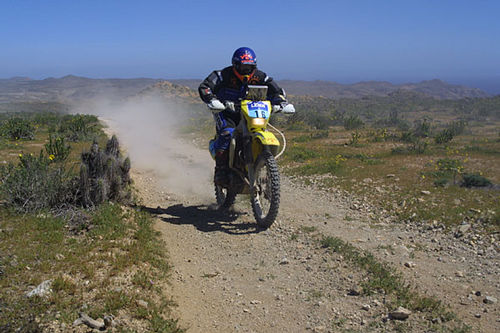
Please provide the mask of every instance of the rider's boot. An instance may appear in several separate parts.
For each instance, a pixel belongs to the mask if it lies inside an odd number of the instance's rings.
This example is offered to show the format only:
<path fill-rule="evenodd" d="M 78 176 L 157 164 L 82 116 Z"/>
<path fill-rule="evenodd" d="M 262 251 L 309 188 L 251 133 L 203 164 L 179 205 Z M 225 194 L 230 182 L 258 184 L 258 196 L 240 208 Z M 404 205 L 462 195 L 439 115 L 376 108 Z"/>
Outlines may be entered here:
<path fill-rule="evenodd" d="M 224 186 L 228 186 L 229 184 L 229 168 L 228 164 L 229 160 L 229 154 L 227 150 L 222 150 L 224 151 L 217 151 L 215 157 L 216 166 L 215 167 L 215 184 L 217 185 Z"/>

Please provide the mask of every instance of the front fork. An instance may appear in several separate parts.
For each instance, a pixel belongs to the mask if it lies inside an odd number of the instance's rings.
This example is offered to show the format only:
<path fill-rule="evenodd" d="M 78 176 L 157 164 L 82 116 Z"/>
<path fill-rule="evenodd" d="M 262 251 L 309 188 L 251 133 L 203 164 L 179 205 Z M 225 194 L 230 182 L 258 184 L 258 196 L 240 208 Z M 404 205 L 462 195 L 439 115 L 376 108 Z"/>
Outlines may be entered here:
<path fill-rule="evenodd" d="M 248 141 L 245 141 L 245 161 L 248 172 L 248 175 L 250 187 L 250 192 L 254 198 L 259 191 L 258 184 L 256 184 L 256 176 L 255 172 L 256 164 L 258 156 L 254 162 L 252 147 L 252 137 L 248 137 Z M 269 146 L 263 145 L 261 151 L 259 154 L 259 157 L 264 151 L 269 150 Z"/>
<path fill-rule="evenodd" d="M 252 149 L 252 138 L 253 137 L 249 136 L 244 139 L 244 154 L 245 164 L 248 171 L 248 175 L 250 187 L 250 192 L 254 195 L 255 189 L 254 190 L 255 184 L 255 170 Z"/>

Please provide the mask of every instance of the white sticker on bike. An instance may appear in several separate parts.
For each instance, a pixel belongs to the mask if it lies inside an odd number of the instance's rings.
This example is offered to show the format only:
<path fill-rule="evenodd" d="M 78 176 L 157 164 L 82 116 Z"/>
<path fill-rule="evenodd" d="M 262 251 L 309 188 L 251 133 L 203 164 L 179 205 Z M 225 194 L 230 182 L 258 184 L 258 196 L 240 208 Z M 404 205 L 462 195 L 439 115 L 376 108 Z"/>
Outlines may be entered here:
<path fill-rule="evenodd" d="M 247 104 L 249 116 L 252 118 L 263 118 L 267 119 L 268 118 L 270 114 L 268 105 L 266 103 L 259 101 L 256 101 L 252 102 L 248 102 Z"/>

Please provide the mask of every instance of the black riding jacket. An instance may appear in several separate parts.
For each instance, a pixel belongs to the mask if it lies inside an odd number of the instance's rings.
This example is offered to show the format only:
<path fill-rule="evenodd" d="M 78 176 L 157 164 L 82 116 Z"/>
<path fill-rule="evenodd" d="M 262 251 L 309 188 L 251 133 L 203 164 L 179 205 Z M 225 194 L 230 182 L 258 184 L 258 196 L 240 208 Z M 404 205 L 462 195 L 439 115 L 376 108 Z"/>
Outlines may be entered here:
<path fill-rule="evenodd" d="M 243 82 L 246 80 L 248 85 L 264 85 L 268 87 L 267 98 L 273 104 L 279 104 L 286 101 L 286 96 L 284 90 L 280 88 L 274 80 L 263 72 L 257 69 L 247 79 L 238 74 L 231 65 L 220 71 L 213 71 L 200 85 L 198 90 L 201 98 L 205 103 L 209 103 L 214 97 L 222 101 L 238 101 L 238 99 L 243 98 L 245 93 L 245 86 Z"/>

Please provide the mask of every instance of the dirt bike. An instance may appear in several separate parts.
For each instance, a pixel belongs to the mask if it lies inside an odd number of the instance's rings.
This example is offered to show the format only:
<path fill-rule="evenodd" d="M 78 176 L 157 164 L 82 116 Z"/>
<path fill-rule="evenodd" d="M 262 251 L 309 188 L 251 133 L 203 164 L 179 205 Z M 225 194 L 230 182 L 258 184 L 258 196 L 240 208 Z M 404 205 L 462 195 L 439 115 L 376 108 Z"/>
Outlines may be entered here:
<path fill-rule="evenodd" d="M 275 222 L 278 212 L 280 201 L 280 176 L 275 157 L 279 152 L 280 143 L 273 133 L 267 130 L 271 113 L 281 112 L 290 114 L 295 112 L 293 105 L 289 104 L 284 107 L 273 105 L 266 99 L 267 91 L 267 86 L 255 86 L 249 85 L 246 93 L 246 97 L 234 104 L 234 111 L 241 113 L 241 119 L 235 128 L 229 145 L 229 182 L 227 186 L 216 185 L 214 180 L 216 198 L 219 209 L 228 209 L 234 204 L 237 194 L 250 194 L 253 213 L 258 225 L 263 228 L 268 228 Z M 214 157 L 213 145 L 215 138 L 210 143 L 212 157 Z"/>

